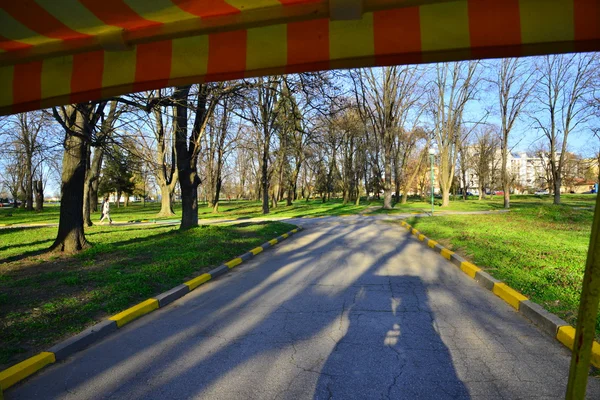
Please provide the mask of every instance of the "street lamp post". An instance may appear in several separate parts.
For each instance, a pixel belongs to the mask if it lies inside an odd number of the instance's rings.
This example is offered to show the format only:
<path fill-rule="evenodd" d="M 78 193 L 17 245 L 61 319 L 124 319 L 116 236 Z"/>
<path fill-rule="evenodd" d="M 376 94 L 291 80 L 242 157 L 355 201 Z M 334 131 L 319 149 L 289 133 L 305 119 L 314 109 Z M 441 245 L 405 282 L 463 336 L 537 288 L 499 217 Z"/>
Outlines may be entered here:
<path fill-rule="evenodd" d="M 434 209 L 434 163 L 435 151 L 432 147 L 431 149 L 430 147 L 429 152 L 431 163 L 431 214 L 433 217 Z"/>

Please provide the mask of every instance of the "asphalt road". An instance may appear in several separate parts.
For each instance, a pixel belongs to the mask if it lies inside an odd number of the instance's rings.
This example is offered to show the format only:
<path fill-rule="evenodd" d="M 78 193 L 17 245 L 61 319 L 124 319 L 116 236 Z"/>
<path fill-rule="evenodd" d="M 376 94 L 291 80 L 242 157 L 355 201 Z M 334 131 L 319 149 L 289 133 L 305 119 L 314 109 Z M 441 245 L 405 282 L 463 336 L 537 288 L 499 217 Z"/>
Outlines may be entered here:
<path fill-rule="evenodd" d="M 493 294 L 478 285 L 437 254 L 426 248 L 398 226 L 366 217 L 301 220 L 306 230 L 172 304 L 128 325 L 111 336 L 62 363 L 51 366 L 5 393 L 6 399 L 331 399 L 505 399 L 564 398 L 570 355 L 558 342 L 548 337 Z M 588 397 L 600 399 L 600 380 L 590 378 Z"/>

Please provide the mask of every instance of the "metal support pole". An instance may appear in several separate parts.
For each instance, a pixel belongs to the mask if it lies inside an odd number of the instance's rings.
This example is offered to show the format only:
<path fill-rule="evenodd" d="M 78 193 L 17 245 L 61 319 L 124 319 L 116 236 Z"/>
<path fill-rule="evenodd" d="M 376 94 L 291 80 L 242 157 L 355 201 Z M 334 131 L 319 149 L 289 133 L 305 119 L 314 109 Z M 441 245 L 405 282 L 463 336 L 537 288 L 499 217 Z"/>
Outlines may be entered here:
<path fill-rule="evenodd" d="M 600 196 L 597 195 L 591 234 L 587 257 L 577 322 L 566 396 L 566 400 L 577 400 L 585 398 L 590 362 L 592 346 L 595 334 L 595 327 L 600 297 L 600 246 L 598 242 L 600 238 Z"/>
<path fill-rule="evenodd" d="M 432 154 L 430 155 L 431 161 L 431 213 L 433 217 L 434 209 L 434 154 Z"/>

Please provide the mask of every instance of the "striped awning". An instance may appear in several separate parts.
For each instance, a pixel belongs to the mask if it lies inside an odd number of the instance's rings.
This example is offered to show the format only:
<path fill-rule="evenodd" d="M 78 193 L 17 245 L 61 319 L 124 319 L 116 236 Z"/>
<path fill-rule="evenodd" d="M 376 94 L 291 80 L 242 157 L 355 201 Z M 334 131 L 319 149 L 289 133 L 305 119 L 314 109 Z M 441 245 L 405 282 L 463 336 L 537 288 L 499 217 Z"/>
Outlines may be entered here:
<path fill-rule="evenodd" d="M 181 84 L 323 69 L 492 57 L 515 56 L 600 49 L 600 0 L 330 0 L 0 0 L 0 114 L 14 113 L 56 105 L 92 100 L 130 92 Z"/>

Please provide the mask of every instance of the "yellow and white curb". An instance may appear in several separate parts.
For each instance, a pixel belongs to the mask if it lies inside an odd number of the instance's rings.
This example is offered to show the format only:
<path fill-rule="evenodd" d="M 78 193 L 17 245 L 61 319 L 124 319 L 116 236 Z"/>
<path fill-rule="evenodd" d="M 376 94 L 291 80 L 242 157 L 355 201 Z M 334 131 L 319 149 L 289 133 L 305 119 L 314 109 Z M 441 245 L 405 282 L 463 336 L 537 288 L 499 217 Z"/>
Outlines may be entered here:
<path fill-rule="evenodd" d="M 544 309 L 544 308 L 528 299 L 527 297 L 485 272 L 474 264 L 466 260 L 454 252 L 442 246 L 437 242 L 427 237 L 405 221 L 401 221 L 401 225 L 414 235 L 418 240 L 425 243 L 432 249 L 461 269 L 461 271 L 500 298 L 539 327 L 544 332 L 548 334 L 572 350 L 575 333 L 575 329 L 562 319 Z M 595 367 L 600 368 L 600 344 L 594 341 L 592 351 L 591 362 Z"/>
<path fill-rule="evenodd" d="M 298 227 L 253 249 L 246 253 L 227 262 L 212 270 L 182 284 L 170 290 L 142 302 L 119 313 L 50 348 L 48 351 L 42 352 L 0 372 L 0 400 L 1 400 L 3 391 L 48 365 L 62 360 L 86 347 L 131 322 L 155 310 L 166 306 L 175 300 L 184 296 L 196 288 L 213 279 L 226 273 L 231 269 L 252 258 L 272 246 L 299 232 L 302 228 Z"/>

